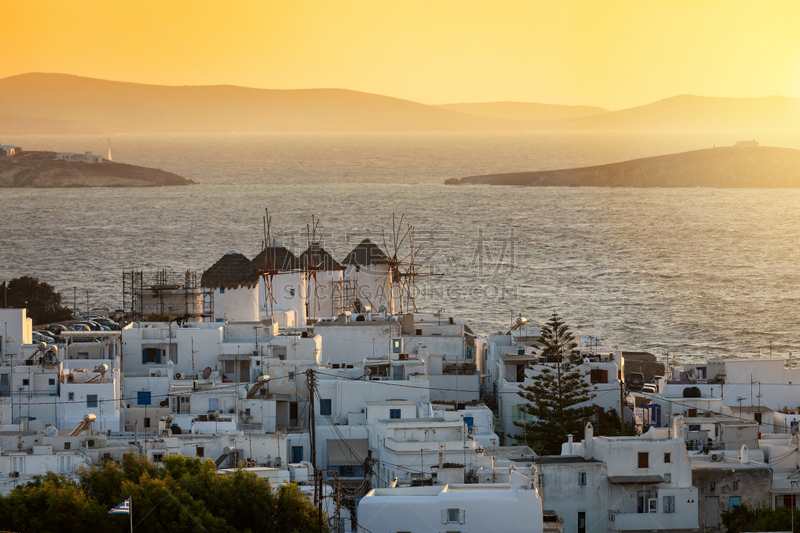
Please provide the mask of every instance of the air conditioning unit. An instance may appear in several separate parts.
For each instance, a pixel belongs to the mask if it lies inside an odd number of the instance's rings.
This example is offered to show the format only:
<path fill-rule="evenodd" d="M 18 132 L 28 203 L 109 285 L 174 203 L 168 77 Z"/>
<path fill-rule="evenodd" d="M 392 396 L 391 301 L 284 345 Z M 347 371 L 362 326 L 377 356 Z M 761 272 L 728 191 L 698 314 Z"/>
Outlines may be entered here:
<path fill-rule="evenodd" d="M 94 448 L 99 447 L 97 441 L 94 439 L 88 439 L 86 442 L 86 447 L 89 448 Z"/>
<path fill-rule="evenodd" d="M 719 454 L 713 453 L 715 454 L 711 454 L 711 461 L 713 462 L 717 462 L 721 461 L 724 457 L 724 454 Z"/>
<path fill-rule="evenodd" d="M 187 378 L 187 374 L 184 372 L 176 372 L 174 378 L 177 380 L 184 380 Z"/>

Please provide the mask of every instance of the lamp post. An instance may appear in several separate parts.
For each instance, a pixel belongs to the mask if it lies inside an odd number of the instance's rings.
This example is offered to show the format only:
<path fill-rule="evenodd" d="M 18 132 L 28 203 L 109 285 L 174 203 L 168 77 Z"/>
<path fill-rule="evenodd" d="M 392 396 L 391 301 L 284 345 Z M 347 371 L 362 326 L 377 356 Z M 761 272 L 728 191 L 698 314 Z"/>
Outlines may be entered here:
<path fill-rule="evenodd" d="M 77 306 L 76 302 L 77 294 L 77 287 L 73 287 L 74 294 L 73 303 L 73 313 L 77 312 L 76 311 Z"/>
<path fill-rule="evenodd" d="M 89 292 L 87 289 L 86 293 L 87 301 L 86 316 L 88 319 L 89 311 Z"/>

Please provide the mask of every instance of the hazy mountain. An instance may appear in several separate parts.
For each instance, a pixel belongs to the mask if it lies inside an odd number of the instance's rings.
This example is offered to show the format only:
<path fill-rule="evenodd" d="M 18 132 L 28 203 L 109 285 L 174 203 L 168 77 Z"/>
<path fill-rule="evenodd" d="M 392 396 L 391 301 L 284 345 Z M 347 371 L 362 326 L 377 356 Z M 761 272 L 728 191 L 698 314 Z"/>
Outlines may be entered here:
<path fill-rule="evenodd" d="M 60 74 L 35 73 L 0 79 L 0 139 L 13 134 L 119 133 L 305 131 L 526 131 L 533 129 L 637 130 L 642 129 L 797 129 L 800 125 L 800 100 L 782 97 L 744 99 L 680 96 L 633 108 L 611 112 L 592 106 L 555 106 L 548 104 L 505 102 L 467 104 L 427 105 L 401 99 L 349 90 L 329 89 L 275 90 L 227 86 L 165 86 L 125 83 Z"/>
<path fill-rule="evenodd" d="M 504 102 L 470 103 L 443 104 L 436 107 L 468 114 L 504 119 L 537 121 L 544 120 L 566 120 L 609 113 L 607 109 L 591 106 L 574 106 L 534 103 L 516 102 L 506 101 Z"/>
<path fill-rule="evenodd" d="M 548 123 L 545 129 L 646 130 L 752 130 L 759 131 L 763 129 L 800 129 L 800 99 L 777 96 L 749 98 L 706 97 L 690 95 L 680 95 L 641 106 L 615 111 L 600 115 L 579 118 L 569 121 L 553 121 Z"/>
<path fill-rule="evenodd" d="M 714 148 L 644 158 L 610 164 L 568 169 L 522 172 L 476 176 L 447 180 L 445 184 L 456 185 L 484 184 L 493 185 L 541 186 L 657 187 L 776 188 L 800 188 L 800 150 L 775 147 L 718 147 Z"/>
<path fill-rule="evenodd" d="M 44 132 L 67 133 L 77 127 L 76 133 L 173 132 L 343 131 L 488 130 L 486 123 L 478 117 L 405 100 L 355 91 L 335 89 L 274 90 L 226 86 L 162 86 L 115 82 L 60 74 L 26 74 L 0 80 L 0 94 L 8 104 L 0 100 L 0 117 L 24 117 L 0 123 L 0 134 Z M 520 125 L 493 119 L 490 129 L 521 129 Z"/>

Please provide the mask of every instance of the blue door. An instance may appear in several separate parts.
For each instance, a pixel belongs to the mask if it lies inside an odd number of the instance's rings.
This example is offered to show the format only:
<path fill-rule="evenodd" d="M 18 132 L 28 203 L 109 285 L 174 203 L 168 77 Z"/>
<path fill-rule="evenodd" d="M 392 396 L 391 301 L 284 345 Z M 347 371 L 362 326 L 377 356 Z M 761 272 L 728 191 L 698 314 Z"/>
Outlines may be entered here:
<path fill-rule="evenodd" d="M 301 446 L 292 446 L 292 463 L 299 463 L 303 461 L 303 447 Z"/>
<path fill-rule="evenodd" d="M 474 418 L 470 416 L 470 417 L 465 416 L 463 419 L 469 431 L 472 431 L 474 426 Z"/>

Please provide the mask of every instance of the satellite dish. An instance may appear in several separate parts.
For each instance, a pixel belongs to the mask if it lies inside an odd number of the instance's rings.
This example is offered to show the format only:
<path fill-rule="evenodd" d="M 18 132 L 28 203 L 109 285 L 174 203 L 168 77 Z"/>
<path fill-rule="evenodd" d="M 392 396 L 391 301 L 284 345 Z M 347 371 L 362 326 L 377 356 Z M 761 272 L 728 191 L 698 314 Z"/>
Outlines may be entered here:
<path fill-rule="evenodd" d="M 212 370 L 210 367 L 206 367 L 203 371 L 202 374 L 202 378 L 204 379 L 208 379 L 210 376 L 212 372 Z"/>

